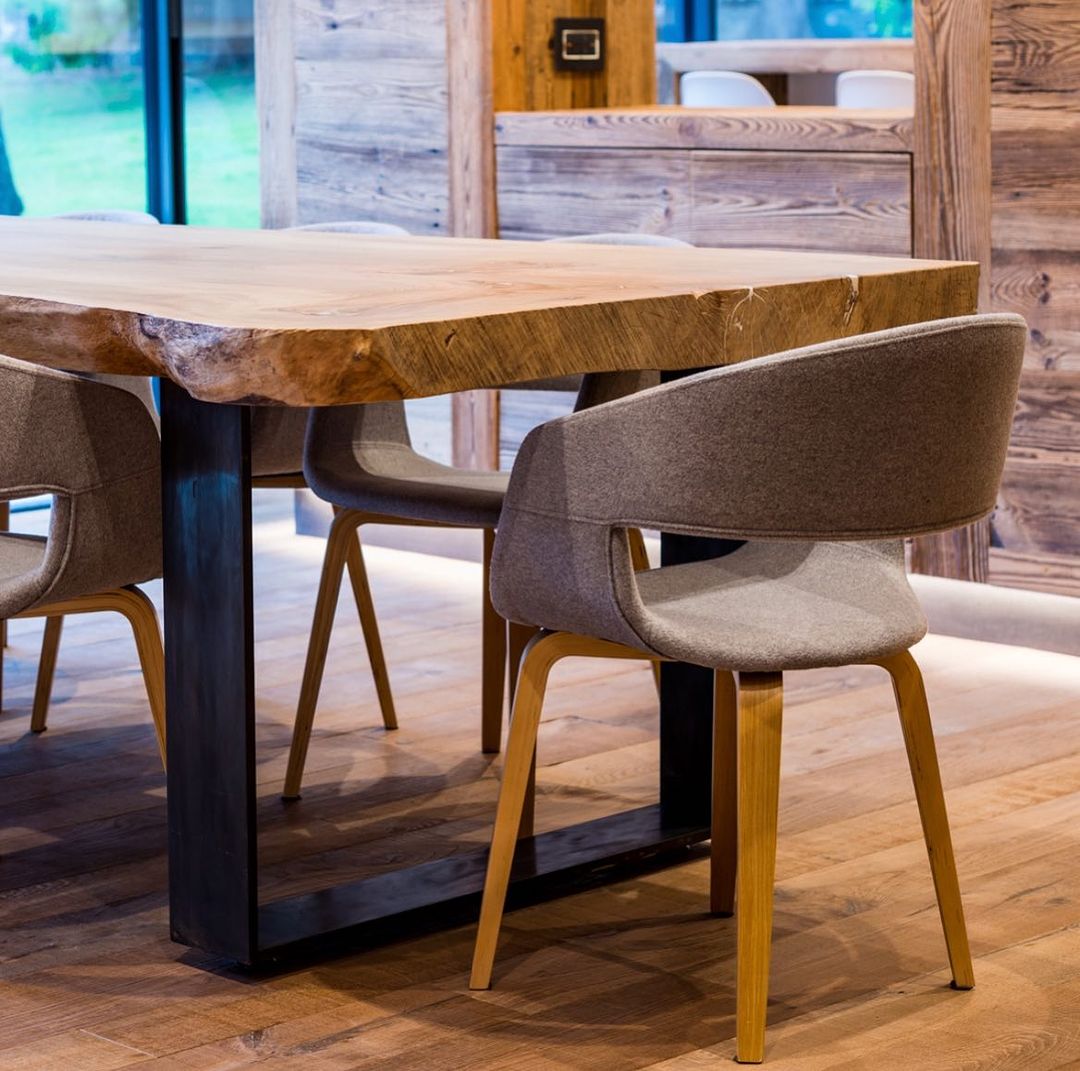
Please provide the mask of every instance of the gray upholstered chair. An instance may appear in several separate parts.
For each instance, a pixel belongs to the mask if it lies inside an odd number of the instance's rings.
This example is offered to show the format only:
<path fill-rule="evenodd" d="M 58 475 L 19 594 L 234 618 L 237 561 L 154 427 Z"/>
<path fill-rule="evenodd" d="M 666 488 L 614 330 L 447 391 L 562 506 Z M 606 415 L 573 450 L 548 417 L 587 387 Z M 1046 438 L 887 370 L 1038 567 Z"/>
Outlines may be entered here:
<path fill-rule="evenodd" d="M 32 723 L 39 732 L 45 728 L 49 701 L 64 617 L 57 614 L 49 617 L 44 631 L 35 694 L 35 707 Z M 101 373 L 77 373 L 83 377 L 124 389 L 141 400 L 157 426 L 158 416 L 150 379 L 144 377 L 112 375 Z M 119 223 L 141 225 L 158 225 L 158 219 L 148 213 L 124 210 L 92 210 L 88 211 L 64 213 L 49 217 L 60 220 Z M 9 504 L 0 502 L 0 532 L 7 531 L 9 524 Z M 0 646 L 7 647 L 7 621 L 0 621 Z M 2 694 L 2 667 L 0 667 L 0 694 Z"/>
<path fill-rule="evenodd" d="M 160 629 L 153 604 L 135 585 L 161 575 L 161 516 L 158 430 L 142 401 L 127 391 L 77 375 L 53 371 L 0 356 L 0 500 L 46 494 L 54 496 L 47 538 L 0 532 L 0 616 L 6 618 L 45 617 L 58 642 L 60 621 L 67 614 L 110 610 L 123 614 L 132 626 L 163 761 L 165 733 L 163 652 Z M 33 731 L 44 731 L 56 646 L 45 644 L 53 662 L 39 670 L 31 723 Z"/>
<path fill-rule="evenodd" d="M 905 576 L 903 538 L 975 522 L 993 509 L 1006 453 L 1026 335 L 1019 316 L 993 315 L 934 322 L 831 343 L 711 371 L 546 424 L 529 434 L 515 463 L 498 530 L 492 568 L 492 599 L 500 615 L 544 629 L 530 642 L 520 671 L 470 984 L 488 988 L 549 669 L 564 655 L 675 659 L 716 670 L 711 909 L 727 915 L 737 902 L 737 1059 L 755 1063 L 763 1058 L 775 864 L 783 672 L 856 663 L 880 665 L 892 676 L 956 988 L 974 983 L 931 725 L 921 675 L 909 649 L 926 633 L 924 616 Z M 746 542 L 727 557 L 634 573 L 625 536 L 631 526 Z"/>
<path fill-rule="evenodd" d="M 303 472 L 312 491 L 335 507 L 320 586 L 283 793 L 286 799 L 298 798 L 346 555 L 360 556 L 357 532 L 367 522 L 482 529 L 484 536 L 481 727 L 482 748 L 487 754 L 500 751 L 508 648 L 512 697 L 521 653 L 533 630 L 507 626 L 491 607 L 488 579 L 495 531 L 508 479 L 507 473 L 464 470 L 441 464 L 416 452 L 410 442 L 404 405 L 401 401 L 311 410 Z M 644 372 L 557 378 L 513 386 L 531 389 L 578 390 L 577 409 L 629 394 L 658 382 L 657 374 Z M 570 242 L 688 247 L 687 243 L 663 236 L 603 234 L 561 239 Z M 631 537 L 638 567 L 648 566 L 639 531 Z M 335 224 L 332 229 L 349 230 L 349 224 Z"/>

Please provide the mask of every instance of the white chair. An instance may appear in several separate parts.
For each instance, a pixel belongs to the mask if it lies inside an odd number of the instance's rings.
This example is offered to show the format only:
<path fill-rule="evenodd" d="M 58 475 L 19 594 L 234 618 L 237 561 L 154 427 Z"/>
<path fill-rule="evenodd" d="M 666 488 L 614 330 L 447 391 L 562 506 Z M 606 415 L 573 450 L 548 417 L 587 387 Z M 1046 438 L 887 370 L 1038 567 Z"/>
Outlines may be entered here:
<path fill-rule="evenodd" d="M 836 89 L 836 106 L 843 108 L 893 108 L 913 109 L 915 101 L 915 80 L 913 75 L 905 72 L 885 70 L 854 70 L 841 73 L 837 78 Z"/>
<path fill-rule="evenodd" d="M 776 102 L 763 84 L 751 76 L 739 72 L 706 70 L 686 72 L 680 80 L 680 104 L 689 107 L 776 107 Z"/>

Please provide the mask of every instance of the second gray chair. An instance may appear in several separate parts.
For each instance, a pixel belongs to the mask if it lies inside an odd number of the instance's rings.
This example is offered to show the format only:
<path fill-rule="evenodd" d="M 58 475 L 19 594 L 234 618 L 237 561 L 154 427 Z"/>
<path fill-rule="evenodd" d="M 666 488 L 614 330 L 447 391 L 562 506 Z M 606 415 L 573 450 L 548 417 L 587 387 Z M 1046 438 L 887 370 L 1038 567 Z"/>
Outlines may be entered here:
<path fill-rule="evenodd" d="M 1005 460 L 1026 336 L 1023 319 L 999 314 L 929 323 L 814 347 L 708 372 L 542 426 L 530 434 L 517 457 L 499 526 L 492 571 L 492 601 L 502 616 L 545 629 L 528 647 L 516 693 L 470 986 L 489 987 L 497 939 L 535 751 L 544 690 L 551 666 L 566 655 L 671 659 L 715 670 L 711 910 L 728 915 L 737 904 L 737 1059 L 755 1063 L 763 1058 L 771 939 L 784 671 L 854 664 L 880 665 L 892 676 L 955 986 L 972 987 L 972 967 L 927 703 L 919 669 L 909 650 L 926 633 L 925 619 L 905 575 L 903 538 L 972 523 L 992 510 Z M 625 534 L 633 526 L 746 542 L 727 557 L 636 573 Z"/>
<path fill-rule="evenodd" d="M 310 418 L 303 470 L 310 489 L 335 508 L 322 574 L 283 795 L 287 799 L 298 798 L 346 555 L 359 553 L 357 531 L 364 523 L 385 523 L 473 528 L 483 530 L 481 744 L 487 754 L 500 751 L 508 649 L 506 624 L 492 608 L 489 593 L 490 558 L 508 476 L 505 472 L 472 471 L 445 466 L 416 452 L 411 445 L 403 402 L 387 402 L 359 406 L 314 409 Z M 528 388 L 578 389 L 577 409 L 635 392 L 659 380 L 654 373 L 629 373 L 565 378 L 528 384 Z M 660 236 L 604 234 L 562 239 L 570 242 L 688 247 L 686 242 Z M 512 696 L 520 653 L 532 630 L 513 628 L 509 638 L 510 692 Z M 639 534 L 635 542 L 638 565 L 647 565 Z M 335 224 L 334 230 L 348 229 L 348 224 Z"/>
<path fill-rule="evenodd" d="M 45 729 L 59 647 L 63 626 L 63 614 L 54 613 L 48 616 L 44 630 L 36 684 L 32 727 L 39 732 Z M 124 390 L 138 398 L 150 414 L 156 426 L 158 418 L 150 379 L 145 377 L 113 375 L 101 373 L 76 373 L 84 378 L 107 384 Z M 101 209 L 58 214 L 47 218 L 60 220 L 157 226 L 158 221 L 152 214 L 134 211 Z M 0 532 L 9 528 L 9 508 L 6 502 L 0 505 Z M 7 623 L 3 620 L 0 624 L 0 645 L 7 646 Z M 2 666 L 0 666 L 0 692 L 2 692 Z"/>
<path fill-rule="evenodd" d="M 115 611 L 125 616 L 132 626 L 161 754 L 165 759 L 164 667 L 160 629 L 153 604 L 135 585 L 161 575 L 161 525 L 159 440 L 157 430 L 143 403 L 127 391 L 81 377 L 0 357 L 0 500 L 50 493 L 53 497 L 48 538 L 0 533 L 0 615 L 5 618 L 46 617 L 46 630 L 57 633 L 64 614 Z M 30 727 L 37 732 L 44 729 L 53 672 L 51 663 L 40 670 Z M 55 662 L 55 644 L 45 644 Z"/>

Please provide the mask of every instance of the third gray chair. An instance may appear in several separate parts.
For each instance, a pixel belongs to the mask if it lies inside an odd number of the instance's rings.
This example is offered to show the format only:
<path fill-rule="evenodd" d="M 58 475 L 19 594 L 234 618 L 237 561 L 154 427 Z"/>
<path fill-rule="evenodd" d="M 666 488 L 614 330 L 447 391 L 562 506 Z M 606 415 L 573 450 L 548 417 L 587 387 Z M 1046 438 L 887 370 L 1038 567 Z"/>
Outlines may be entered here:
<path fill-rule="evenodd" d="M 64 614 L 54 613 L 47 617 L 43 634 L 41 653 L 39 659 L 32 725 L 34 731 L 40 732 L 45 729 L 64 618 Z M 157 226 L 158 220 L 153 215 L 136 211 L 102 209 L 63 213 L 48 218 L 76 221 Z M 143 404 L 156 424 L 158 419 L 150 379 L 145 377 L 113 375 L 101 373 L 77 373 L 84 378 L 118 387 L 137 397 Z M 9 528 L 9 504 L 0 502 L 0 533 Z M 0 624 L 0 646 L 7 646 L 7 623 L 3 620 Z M 0 682 L 2 682 L 2 665 L 0 665 Z"/>
<path fill-rule="evenodd" d="M 163 761 L 165 757 L 164 675 L 161 636 L 154 605 L 135 585 L 161 575 L 161 518 L 158 432 L 144 405 L 129 392 L 82 377 L 0 358 L 0 500 L 47 493 L 53 496 L 48 538 L 0 533 L 0 615 L 7 617 L 45 617 L 49 628 L 68 614 L 104 611 L 120 612 L 132 626 Z M 31 722 L 33 731 L 43 731 L 53 670 L 51 664 L 40 671 Z"/>
<path fill-rule="evenodd" d="M 403 402 L 388 402 L 360 406 L 314 409 L 309 424 L 303 472 L 310 488 L 335 508 L 319 591 L 283 794 L 286 799 L 298 798 L 344 565 L 349 554 L 360 555 L 357 531 L 366 522 L 471 528 L 483 530 L 482 653 L 481 740 L 484 753 L 500 751 L 508 648 L 506 623 L 492 609 L 489 594 L 490 555 L 508 478 L 505 472 L 470 471 L 446 466 L 415 452 L 410 441 Z M 578 410 L 643 389 L 659 380 L 655 373 L 625 373 L 609 375 L 561 378 L 524 385 L 531 389 L 578 389 Z M 688 247 L 686 242 L 659 236 L 604 234 L 561 239 L 574 242 Z M 527 628 L 511 628 L 509 638 L 510 695 L 513 691 L 520 654 L 533 631 Z M 647 564 L 639 532 L 634 543 L 639 565 Z M 349 224 L 334 224 L 334 230 L 349 230 Z"/>
<path fill-rule="evenodd" d="M 860 663 L 882 666 L 892 677 L 955 986 L 972 987 L 972 968 L 931 724 L 921 674 L 909 650 L 926 632 L 925 619 L 905 575 L 903 538 L 972 523 L 993 509 L 1006 453 L 1027 331 L 1020 317 L 996 315 L 927 323 L 814 347 L 709 372 L 549 423 L 529 434 L 514 467 L 498 529 L 492 572 L 492 602 L 504 617 L 545 629 L 528 645 L 515 700 L 470 986 L 489 985 L 549 669 L 567 655 L 671 659 L 715 670 L 711 908 L 720 915 L 737 908 L 737 1059 L 750 1063 L 763 1059 L 776 848 L 783 672 Z M 727 557 L 635 573 L 625 533 L 633 526 L 746 542 Z"/>

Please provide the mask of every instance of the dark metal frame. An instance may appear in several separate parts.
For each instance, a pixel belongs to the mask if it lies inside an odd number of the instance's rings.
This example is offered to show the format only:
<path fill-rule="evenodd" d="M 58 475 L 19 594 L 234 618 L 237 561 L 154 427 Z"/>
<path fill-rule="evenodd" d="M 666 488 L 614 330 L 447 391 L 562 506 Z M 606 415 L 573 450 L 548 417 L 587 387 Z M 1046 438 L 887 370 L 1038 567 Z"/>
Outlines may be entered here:
<path fill-rule="evenodd" d="M 318 892 L 261 904 L 258 897 L 251 546 L 250 409 L 197 401 L 173 383 L 162 383 L 166 688 L 169 779 L 168 805 L 171 930 L 174 939 L 248 966 L 275 964 L 315 952 L 337 951 L 476 917 L 487 852 L 454 856 Z M 709 837 L 713 674 L 697 667 L 666 663 L 662 671 L 659 803 L 524 840 L 515 859 L 510 904 L 547 897 L 587 880 L 604 879 L 665 858 Z M 664 562 L 696 560 L 724 549 L 699 540 L 664 537 Z"/>
<path fill-rule="evenodd" d="M 148 211 L 164 223 L 186 223 L 186 191 L 184 135 L 183 45 L 182 0 L 141 0 L 141 16 L 145 109 L 145 129 Z"/>

